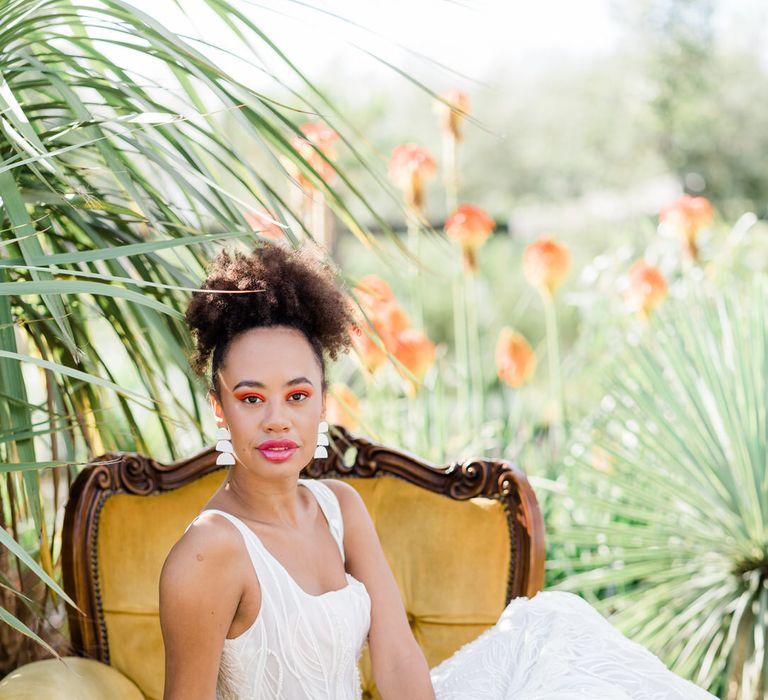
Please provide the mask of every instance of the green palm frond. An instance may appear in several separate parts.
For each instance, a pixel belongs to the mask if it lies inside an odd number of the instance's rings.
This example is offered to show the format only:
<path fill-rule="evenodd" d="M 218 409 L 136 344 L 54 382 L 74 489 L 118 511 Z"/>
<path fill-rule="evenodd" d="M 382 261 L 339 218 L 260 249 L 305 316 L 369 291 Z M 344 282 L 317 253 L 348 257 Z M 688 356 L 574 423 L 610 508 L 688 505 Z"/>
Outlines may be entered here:
<path fill-rule="evenodd" d="M 296 101 L 287 106 L 227 74 L 201 50 L 202 43 L 174 35 L 149 15 L 120 0 L 4 0 L 0 14 L 0 437 L 0 529 L 16 546 L 8 549 L 15 557 L 21 550 L 20 524 L 30 518 L 35 527 L 24 548 L 38 551 L 37 573 L 53 595 L 63 595 L 55 582 L 58 502 L 47 504 L 40 480 L 52 477 L 58 500 L 67 496 L 59 481 L 72 481 L 77 466 L 109 448 L 150 451 L 162 459 L 173 459 L 202 446 L 204 394 L 187 364 L 191 343 L 181 321 L 189 292 L 201 280 L 207 263 L 222 243 L 247 244 L 259 238 L 244 214 L 263 205 L 285 226 L 286 239 L 295 246 L 313 235 L 288 202 L 287 161 L 317 190 L 340 220 L 370 249 L 382 246 L 351 211 L 361 211 L 387 233 L 392 233 L 351 178 L 337 168 L 338 187 L 330 185 L 292 144 L 301 123 L 316 115 L 338 131 L 354 159 L 381 187 L 389 188 L 369 158 L 358 150 L 341 113 L 290 60 L 259 25 L 228 2 L 209 0 L 210 8 L 254 54 L 267 52 L 297 78 L 317 105 L 282 84 L 275 87 Z M 26 635 L 39 638 L 7 609 L 1 618 Z M 138 73 L 152 65 L 153 78 Z"/>
<path fill-rule="evenodd" d="M 600 410 L 573 446 L 565 465 L 568 519 L 550 538 L 562 547 L 580 547 L 580 553 L 549 564 L 554 571 L 570 572 L 556 587 L 580 592 L 595 602 L 626 635 L 651 649 L 676 671 L 726 698 L 753 700 L 764 697 L 768 668 L 765 640 L 768 633 L 768 405 L 768 290 L 757 281 L 744 289 L 710 293 L 691 291 L 682 299 L 667 305 L 639 340 L 615 363 Z"/>

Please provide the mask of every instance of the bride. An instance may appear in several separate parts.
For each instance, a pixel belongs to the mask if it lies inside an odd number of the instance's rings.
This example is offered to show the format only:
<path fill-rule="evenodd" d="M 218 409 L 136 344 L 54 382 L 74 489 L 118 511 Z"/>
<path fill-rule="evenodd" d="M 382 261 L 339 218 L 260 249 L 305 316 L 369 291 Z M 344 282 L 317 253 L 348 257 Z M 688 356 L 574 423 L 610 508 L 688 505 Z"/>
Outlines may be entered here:
<path fill-rule="evenodd" d="M 365 641 L 369 642 L 374 680 L 384 700 L 456 699 L 531 700 L 707 699 L 715 697 L 671 672 L 649 651 L 624 637 L 584 600 L 572 594 L 551 591 L 511 601 L 495 625 L 431 671 L 412 634 L 396 584 L 363 501 L 352 487 L 340 481 L 298 478 L 323 439 L 326 388 L 325 355 L 333 359 L 349 348 L 349 329 L 353 319 L 345 294 L 337 286 L 329 269 L 301 252 L 266 243 L 248 255 L 219 253 L 201 290 L 193 294 L 185 317 L 197 344 L 191 365 L 202 375 L 210 365 L 210 399 L 219 428 L 220 463 L 231 464 L 226 478 L 169 553 L 160 578 L 160 617 L 165 647 L 165 700 L 223 699 L 350 700 L 362 697 L 357 663 Z M 254 292 L 227 294 L 204 290 Z"/>

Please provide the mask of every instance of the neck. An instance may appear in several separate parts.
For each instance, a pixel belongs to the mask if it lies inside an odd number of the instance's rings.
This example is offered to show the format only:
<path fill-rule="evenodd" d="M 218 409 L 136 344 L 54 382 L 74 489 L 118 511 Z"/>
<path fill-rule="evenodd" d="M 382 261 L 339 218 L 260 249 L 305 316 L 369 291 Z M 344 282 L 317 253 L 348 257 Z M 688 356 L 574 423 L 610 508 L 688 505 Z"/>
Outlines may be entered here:
<path fill-rule="evenodd" d="M 232 466 L 221 490 L 231 499 L 237 510 L 242 512 L 247 519 L 267 525 L 296 528 L 299 523 L 302 506 L 297 475 L 290 475 L 280 479 L 266 480 L 255 476 L 237 464 Z"/>

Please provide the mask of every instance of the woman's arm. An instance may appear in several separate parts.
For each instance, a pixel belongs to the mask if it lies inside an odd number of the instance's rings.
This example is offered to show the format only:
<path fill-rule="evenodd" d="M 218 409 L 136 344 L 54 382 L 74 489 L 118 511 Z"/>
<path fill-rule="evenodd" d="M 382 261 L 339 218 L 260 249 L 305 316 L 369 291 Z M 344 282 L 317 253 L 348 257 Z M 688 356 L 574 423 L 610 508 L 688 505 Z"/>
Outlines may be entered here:
<path fill-rule="evenodd" d="M 164 700 L 215 700 L 218 669 L 225 639 L 242 596 L 242 580 L 234 564 L 243 553 L 238 551 L 238 543 L 229 530 L 232 526 L 213 515 L 203 515 L 171 550 L 162 569 L 160 580 L 160 619 L 165 649 L 165 681 Z"/>
<path fill-rule="evenodd" d="M 423 653 L 415 639 L 408 623 L 405 609 L 393 574 L 387 562 L 372 521 L 363 501 L 355 489 L 343 482 L 331 479 L 325 481 L 338 497 L 342 509 L 344 524 L 344 545 L 348 571 L 365 585 L 371 599 L 371 625 L 369 635 L 369 645 L 374 679 L 383 700 L 434 700 L 435 696 L 429 674 L 429 668 Z"/>

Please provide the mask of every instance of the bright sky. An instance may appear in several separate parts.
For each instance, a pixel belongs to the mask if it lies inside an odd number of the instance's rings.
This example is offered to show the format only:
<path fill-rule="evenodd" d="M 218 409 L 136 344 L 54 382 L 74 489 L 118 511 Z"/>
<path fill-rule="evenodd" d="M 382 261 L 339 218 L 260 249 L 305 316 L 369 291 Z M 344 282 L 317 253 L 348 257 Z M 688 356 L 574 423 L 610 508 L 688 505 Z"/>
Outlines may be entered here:
<path fill-rule="evenodd" d="M 609 53 L 627 37 L 627 25 L 618 20 L 615 12 L 631 8 L 633 0 L 573 0 L 349 0 L 231 0 L 251 20 L 314 81 L 341 73 L 344 79 L 360 79 L 358 90 L 399 80 L 393 71 L 354 47 L 360 47 L 433 85 L 472 89 L 472 80 L 495 83 L 507 72 L 521 73 L 560 62 L 578 61 Z M 201 0 L 131 0 L 133 4 L 176 32 L 193 35 L 242 57 L 250 53 L 234 41 L 230 32 Z M 715 24 L 725 43 L 735 48 L 760 47 L 768 67 L 768 4 L 763 0 L 716 0 Z M 224 69 L 257 87 L 271 85 L 273 81 L 256 68 L 213 48 L 204 48 Z M 262 43 L 255 47 L 264 66 L 279 73 L 282 65 Z M 281 72 L 281 78 L 291 83 L 290 75 Z M 178 9 L 177 2 L 184 7 L 187 18 Z M 450 69 L 465 77 L 465 81 L 453 75 Z"/>
<path fill-rule="evenodd" d="M 235 0 L 238 6 L 294 61 L 313 78 L 323 77 L 329 71 L 342 65 L 345 76 L 358 75 L 368 80 L 383 81 L 392 79 L 392 72 L 355 49 L 356 45 L 399 66 L 423 67 L 425 71 L 443 72 L 439 68 L 431 66 L 430 61 L 443 64 L 473 79 L 486 79 L 493 70 L 502 70 L 531 62 L 542 63 L 558 59 L 573 59 L 610 51 L 620 39 L 621 30 L 610 11 L 611 0 L 456 0 L 271 0 Z M 155 17 L 171 29 L 205 38 L 210 43 L 236 50 L 228 33 L 201 0 L 182 0 L 190 22 L 186 20 L 170 0 L 133 0 L 133 4 Z M 225 67 L 236 72 L 248 70 L 241 64 L 219 53 L 217 58 Z M 277 65 L 266 52 L 261 56 L 274 69 Z M 412 52 L 425 56 L 420 65 Z M 256 78 L 255 70 L 249 69 L 251 80 Z"/>

